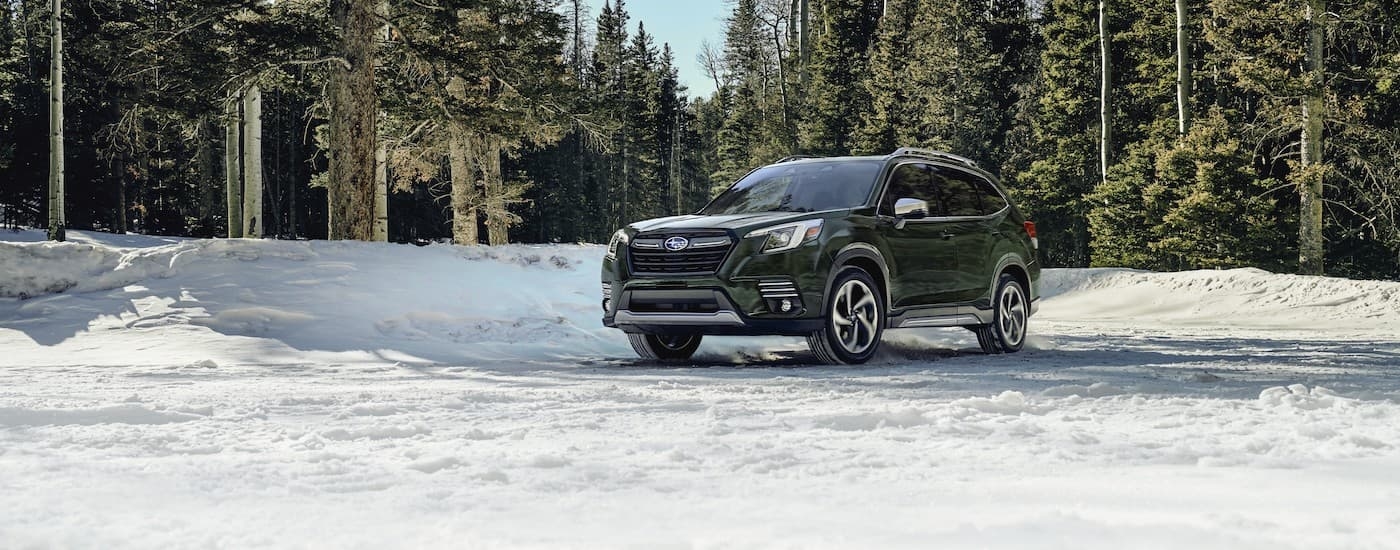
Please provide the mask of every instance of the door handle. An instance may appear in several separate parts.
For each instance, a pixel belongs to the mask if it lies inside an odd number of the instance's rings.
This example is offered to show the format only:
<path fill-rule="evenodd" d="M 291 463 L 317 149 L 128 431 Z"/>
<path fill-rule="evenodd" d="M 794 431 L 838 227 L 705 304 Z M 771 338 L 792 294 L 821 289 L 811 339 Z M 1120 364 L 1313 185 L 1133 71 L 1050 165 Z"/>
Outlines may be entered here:
<path fill-rule="evenodd" d="M 941 238 L 944 240 L 951 240 L 955 235 L 949 232 L 945 232 L 941 234 Z"/>

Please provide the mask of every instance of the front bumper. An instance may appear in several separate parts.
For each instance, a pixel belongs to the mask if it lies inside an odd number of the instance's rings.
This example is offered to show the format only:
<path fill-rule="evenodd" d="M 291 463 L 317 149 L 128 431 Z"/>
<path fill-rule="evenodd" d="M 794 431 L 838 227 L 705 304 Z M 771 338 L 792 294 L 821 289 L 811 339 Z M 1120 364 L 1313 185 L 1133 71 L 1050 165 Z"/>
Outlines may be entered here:
<path fill-rule="evenodd" d="M 778 335 L 805 336 L 820 329 L 823 321 L 816 317 L 803 317 L 808 313 L 804 307 L 785 314 L 769 311 L 761 304 L 751 313 L 738 306 L 732 294 L 750 294 L 744 282 L 730 289 L 723 286 L 681 287 L 672 282 L 665 288 L 655 287 L 655 280 L 621 282 L 622 290 L 613 290 L 611 299 L 605 301 L 604 325 L 624 332 L 669 335 L 694 334 L 717 335 Z M 760 296 L 756 297 L 762 303 L 772 302 Z"/>
<path fill-rule="evenodd" d="M 602 268 L 604 325 L 631 333 L 733 335 L 781 335 L 804 336 L 820 329 L 829 259 L 820 252 L 821 247 L 812 243 L 786 253 L 760 254 L 756 249 L 763 240 L 741 238 L 739 234 L 729 233 L 734 244 L 714 271 L 709 273 L 634 273 L 628 249 L 619 250 L 617 256 L 605 258 Z"/>

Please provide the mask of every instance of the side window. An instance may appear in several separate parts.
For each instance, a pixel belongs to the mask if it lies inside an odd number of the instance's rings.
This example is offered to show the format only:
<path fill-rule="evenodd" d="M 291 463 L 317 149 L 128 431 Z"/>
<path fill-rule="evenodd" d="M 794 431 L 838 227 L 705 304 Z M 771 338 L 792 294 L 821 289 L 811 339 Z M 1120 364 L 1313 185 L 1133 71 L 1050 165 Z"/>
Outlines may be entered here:
<path fill-rule="evenodd" d="M 1010 206 L 1006 200 L 991 182 L 977 175 L 974 180 L 982 195 L 982 215 L 989 215 L 995 214 Z"/>
<path fill-rule="evenodd" d="M 973 180 L 973 176 L 959 170 L 939 167 L 938 171 L 943 177 L 943 197 L 947 211 L 946 215 L 950 217 L 977 217 L 983 215 L 983 207 L 981 201 L 981 193 Z"/>
<path fill-rule="evenodd" d="M 935 184 L 933 171 L 927 165 L 908 163 L 897 166 L 891 176 L 880 206 L 880 215 L 893 216 L 896 201 L 903 198 L 910 198 L 922 200 L 929 204 L 930 211 L 927 215 L 938 216 L 941 211 L 938 193 L 938 188 Z"/>

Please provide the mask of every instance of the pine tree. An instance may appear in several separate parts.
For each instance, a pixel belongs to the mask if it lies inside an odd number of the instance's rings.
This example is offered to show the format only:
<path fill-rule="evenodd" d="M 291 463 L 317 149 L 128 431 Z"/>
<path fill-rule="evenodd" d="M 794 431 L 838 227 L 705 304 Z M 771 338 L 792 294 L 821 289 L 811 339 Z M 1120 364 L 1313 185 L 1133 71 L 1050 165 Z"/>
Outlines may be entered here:
<path fill-rule="evenodd" d="M 825 0 L 821 7 L 820 34 L 816 35 L 809 71 L 812 79 L 806 90 L 806 115 L 799 124 L 800 147 L 807 152 L 826 155 L 843 155 L 851 153 L 855 144 L 852 138 L 863 113 L 869 111 L 870 97 L 861 83 L 868 69 L 868 53 L 878 25 L 878 19 L 883 7 L 882 3 L 869 0 Z"/>
<path fill-rule="evenodd" d="M 1278 181 L 1258 179 L 1252 167 L 1250 151 L 1231 131 L 1229 121 L 1219 109 L 1214 109 L 1196 123 L 1179 146 L 1162 150 L 1158 160 L 1160 185 L 1172 190 L 1177 198 L 1163 217 L 1150 249 L 1165 269 L 1207 269 L 1255 266 L 1278 267 L 1283 259 L 1274 237 L 1282 228 L 1274 225 L 1274 203 L 1264 193 Z"/>
<path fill-rule="evenodd" d="M 999 60 L 992 50 L 986 27 L 989 17 L 985 3 L 959 0 L 923 0 L 913 25 L 914 48 L 911 56 L 919 62 L 909 64 L 908 70 L 912 104 L 916 106 L 913 119 L 900 125 L 900 144 L 923 146 L 946 150 L 969 156 L 980 157 L 990 153 L 1001 129 L 1003 116 L 988 84 L 996 81 Z"/>
<path fill-rule="evenodd" d="M 1045 4 L 1041 28 L 1044 44 L 1040 62 L 1039 101 L 1031 106 L 1032 160 L 1024 167 L 1010 167 L 1004 176 L 1019 204 L 1040 227 L 1043 259 L 1051 266 L 1087 266 L 1090 259 L 1087 196 L 1099 181 L 1097 132 L 1098 128 L 1097 57 L 1097 21 L 1093 5 L 1075 0 L 1051 0 Z"/>
<path fill-rule="evenodd" d="M 901 140 L 906 137 L 901 129 L 917 118 L 917 109 L 912 103 L 913 90 L 909 83 L 909 71 L 914 59 L 914 39 L 912 35 L 915 17 L 919 12 L 920 0 L 892 0 L 879 24 L 879 32 L 872 49 L 869 73 L 865 79 L 864 85 L 871 99 L 871 106 L 863 115 L 853 150 L 860 153 L 883 154 L 891 152 L 903 144 Z"/>

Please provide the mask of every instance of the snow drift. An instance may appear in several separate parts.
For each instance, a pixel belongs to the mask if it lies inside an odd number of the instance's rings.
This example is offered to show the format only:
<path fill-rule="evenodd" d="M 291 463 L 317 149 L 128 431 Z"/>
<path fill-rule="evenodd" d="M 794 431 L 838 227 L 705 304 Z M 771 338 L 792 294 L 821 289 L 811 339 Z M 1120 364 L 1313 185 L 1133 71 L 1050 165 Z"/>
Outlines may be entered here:
<path fill-rule="evenodd" d="M 157 328 L 184 330 L 182 340 L 144 344 L 155 361 L 185 363 L 207 359 L 223 362 L 246 362 L 293 351 L 317 351 L 411 362 L 452 362 L 470 359 L 583 360 L 631 355 L 620 333 L 601 327 L 597 278 L 603 249 L 592 245 L 480 247 L 380 245 L 372 243 L 149 239 L 78 232 L 75 243 L 0 243 L 0 321 L 26 332 L 32 345 L 87 350 L 86 360 L 105 363 L 99 348 L 115 345 L 103 338 L 148 337 Z M 1156 274 L 1125 269 L 1046 270 L 1041 287 L 1045 297 L 1038 323 L 1070 319 L 1133 324 L 1304 330 L 1322 323 L 1360 335 L 1400 331 L 1400 284 L 1272 274 L 1254 269 Z M 701 358 L 769 360 L 768 347 L 801 353 L 801 342 L 783 339 L 714 339 L 703 349 Z M 895 332 L 889 338 L 906 348 L 930 344 L 928 334 L 942 334 L 932 343 L 959 348 L 972 342 L 959 332 Z M 1048 345 L 1043 339 L 1032 339 L 1031 346 Z"/>

